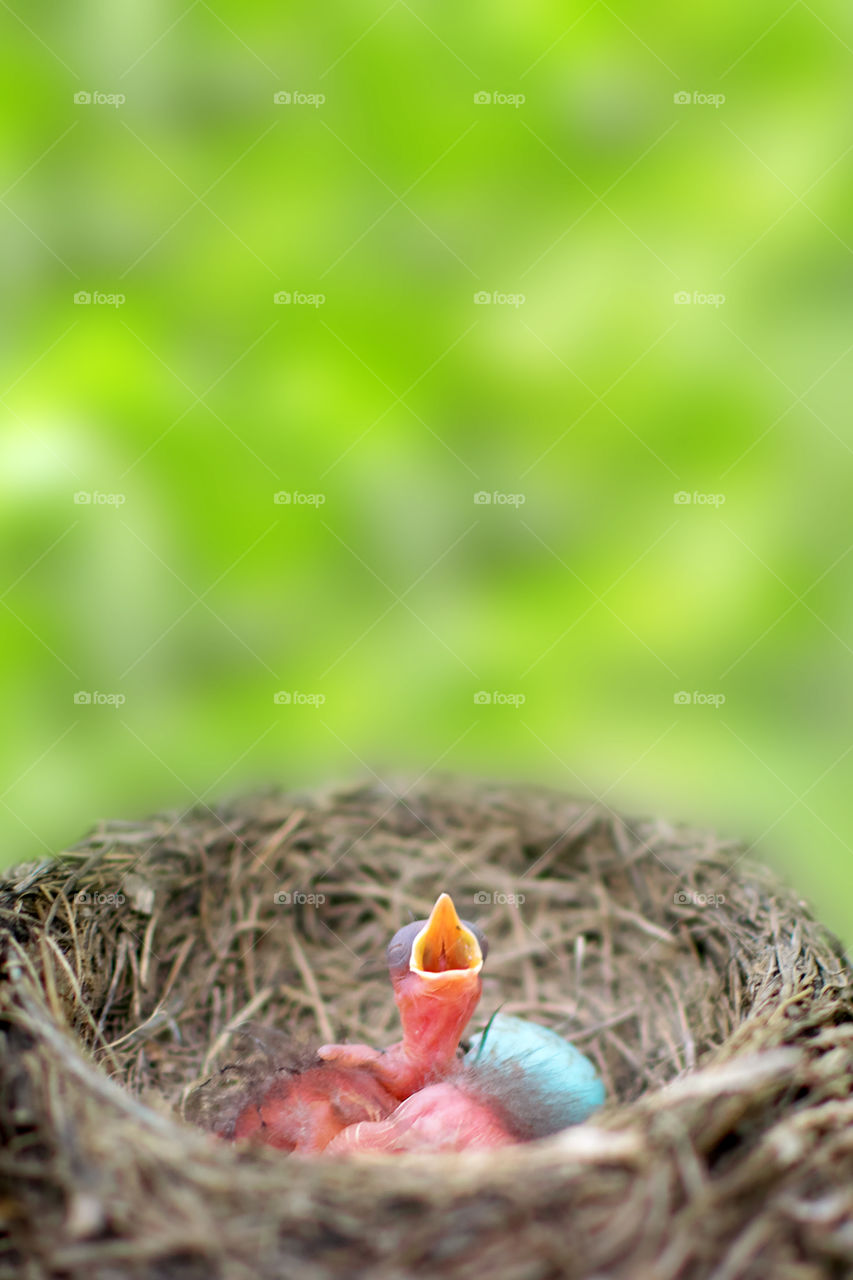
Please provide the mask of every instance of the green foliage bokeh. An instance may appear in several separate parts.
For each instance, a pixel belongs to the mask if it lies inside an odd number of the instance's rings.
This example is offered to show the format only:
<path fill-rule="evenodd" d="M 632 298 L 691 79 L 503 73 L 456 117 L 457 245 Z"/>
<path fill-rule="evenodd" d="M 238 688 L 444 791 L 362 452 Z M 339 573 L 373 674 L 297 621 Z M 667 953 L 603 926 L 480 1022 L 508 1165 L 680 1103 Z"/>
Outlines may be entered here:
<path fill-rule="evenodd" d="M 38 3 L 4 8 L 0 481 L 4 864 L 60 848 L 96 820 L 223 797 L 250 785 L 450 771 L 542 781 L 622 807 L 745 833 L 757 854 L 778 864 L 835 927 L 853 937 L 849 803 L 853 564 L 850 548 L 851 14 L 842 4 L 656 6 L 475 3 L 278 4 Z"/>

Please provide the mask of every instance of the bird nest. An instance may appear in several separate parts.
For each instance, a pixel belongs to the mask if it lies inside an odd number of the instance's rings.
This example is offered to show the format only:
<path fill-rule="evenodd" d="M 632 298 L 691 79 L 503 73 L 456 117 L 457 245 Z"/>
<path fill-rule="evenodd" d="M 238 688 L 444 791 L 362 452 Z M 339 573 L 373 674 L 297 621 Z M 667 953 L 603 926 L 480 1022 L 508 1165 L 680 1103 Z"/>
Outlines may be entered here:
<path fill-rule="evenodd" d="M 60 858 L 15 869 L 1 885 L 0 1068 L 0 1276 L 101 1280 L 308 1277 L 312 1280 L 474 1278 L 622 1277 L 638 1280 L 807 1278 L 851 1274 L 853 1255 L 853 986 L 844 954 L 794 896 L 732 844 L 659 822 L 628 820 L 548 791 L 445 782 L 406 790 L 359 787 L 318 794 L 257 796 L 230 807 L 104 826 Z M 425 914 L 442 889 L 491 939 L 478 1026 L 498 1007 L 560 1031 L 597 1064 L 609 1101 L 592 1120 L 545 1140 L 489 1152 L 356 1158 L 302 1157 L 217 1141 L 180 1118 L 187 1092 L 208 1074 L 242 1021 L 257 1020 L 306 1040 L 390 1042 L 400 1033 L 383 959 L 384 944 L 402 923 Z"/>

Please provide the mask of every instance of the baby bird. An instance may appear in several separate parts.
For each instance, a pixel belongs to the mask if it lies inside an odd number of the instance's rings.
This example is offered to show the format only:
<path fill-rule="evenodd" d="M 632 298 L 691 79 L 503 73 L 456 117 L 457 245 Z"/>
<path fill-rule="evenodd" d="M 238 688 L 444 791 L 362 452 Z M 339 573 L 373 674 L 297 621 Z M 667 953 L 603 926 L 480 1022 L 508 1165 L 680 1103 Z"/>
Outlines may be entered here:
<path fill-rule="evenodd" d="M 488 943 L 476 926 L 460 920 L 449 894 L 441 893 L 428 919 L 411 923 L 396 933 L 387 950 L 389 972 L 402 1026 L 402 1040 L 382 1051 L 366 1045 L 325 1045 L 315 1051 L 297 1050 L 284 1034 L 253 1023 L 245 1024 L 234 1038 L 235 1059 L 188 1096 L 184 1116 L 227 1141 L 244 1138 L 291 1152 L 313 1153 L 326 1149 L 336 1136 L 355 1123 L 375 1123 L 389 1116 L 400 1102 L 429 1083 L 439 1081 L 456 1069 L 460 1038 L 481 996 L 481 974 Z"/>
<path fill-rule="evenodd" d="M 340 1131 L 359 1121 L 376 1121 L 390 1114 L 399 1103 L 369 1071 L 326 1065 L 313 1050 L 296 1047 L 285 1033 L 248 1021 L 230 1040 L 235 1058 L 189 1095 L 184 1108 L 185 1118 L 227 1141 L 247 1139 L 285 1151 L 309 1153 L 323 1150 Z"/>
<path fill-rule="evenodd" d="M 508 1080 L 515 1079 L 517 1084 L 516 1112 L 522 1113 L 524 1091 L 535 1099 L 535 1114 L 530 1115 L 528 1122 L 542 1136 L 584 1121 L 606 1100 L 604 1086 L 592 1062 L 570 1043 L 553 1030 L 529 1021 L 497 1012 L 492 1018 L 484 1031 L 472 1037 L 465 1061 L 476 1070 L 491 1068 L 505 1073 Z"/>
<path fill-rule="evenodd" d="M 357 1122 L 341 1131 L 326 1148 L 330 1154 L 376 1151 L 399 1153 L 410 1151 L 457 1151 L 505 1146 L 547 1136 L 586 1119 L 604 1102 L 604 1087 L 591 1062 L 555 1032 L 522 1019 L 496 1013 L 483 1033 L 474 1038 L 463 1063 L 444 1081 L 426 1086 L 381 1120 Z"/>
<path fill-rule="evenodd" d="M 430 1082 L 438 1081 L 455 1068 L 462 1033 L 478 1004 L 482 989 L 481 971 L 489 948 L 485 937 L 474 924 L 460 920 L 449 894 L 440 894 L 427 921 L 416 921 L 396 932 L 387 949 L 388 969 L 402 1025 L 403 1040 L 381 1051 L 366 1045 L 323 1045 L 317 1052 L 324 1061 L 340 1066 L 369 1068 L 380 1082 L 397 1098 L 403 1100 Z"/>

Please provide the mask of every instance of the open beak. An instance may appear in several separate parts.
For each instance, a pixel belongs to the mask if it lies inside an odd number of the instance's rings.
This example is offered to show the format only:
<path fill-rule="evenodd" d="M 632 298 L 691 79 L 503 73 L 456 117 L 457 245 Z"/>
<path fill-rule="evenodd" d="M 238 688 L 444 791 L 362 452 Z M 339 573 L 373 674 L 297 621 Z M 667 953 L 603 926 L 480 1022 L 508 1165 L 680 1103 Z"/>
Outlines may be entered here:
<path fill-rule="evenodd" d="M 412 946 L 409 969 L 427 979 L 448 975 L 477 975 L 483 967 L 483 955 L 480 945 L 474 934 L 459 918 L 452 900 L 447 893 L 442 893 L 437 900 L 425 925 L 417 935 Z"/>

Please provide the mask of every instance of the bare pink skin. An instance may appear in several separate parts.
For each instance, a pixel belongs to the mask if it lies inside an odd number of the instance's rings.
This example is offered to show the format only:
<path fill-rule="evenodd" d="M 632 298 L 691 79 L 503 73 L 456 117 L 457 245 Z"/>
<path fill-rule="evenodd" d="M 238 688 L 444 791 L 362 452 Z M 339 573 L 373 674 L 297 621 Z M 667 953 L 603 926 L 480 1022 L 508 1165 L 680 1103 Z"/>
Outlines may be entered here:
<path fill-rule="evenodd" d="M 331 1140 L 325 1150 L 334 1155 L 373 1151 L 391 1154 L 412 1151 L 454 1151 L 495 1148 L 513 1144 L 517 1141 L 486 1102 L 468 1096 L 454 1083 L 447 1081 L 428 1086 L 405 1101 L 386 1119 L 375 1122 L 366 1121 L 350 1125 Z"/>
<path fill-rule="evenodd" d="M 334 1136 L 361 1120 L 373 1121 L 390 1113 L 397 1102 L 372 1074 L 331 1065 L 321 1065 L 292 1076 L 277 1077 L 263 1095 L 245 1107 L 236 1120 L 232 1139 L 246 1139 L 286 1151 L 313 1153 L 323 1150 Z"/>
<path fill-rule="evenodd" d="M 445 1078 L 457 1066 L 457 1052 L 462 1034 L 480 999 L 482 984 L 479 972 L 455 970 L 426 976 L 410 970 L 391 976 L 403 1030 L 403 1039 L 383 1051 L 365 1045 L 324 1045 L 317 1052 L 323 1060 L 347 1067 L 368 1067 L 383 1086 L 398 1099 L 405 1099 L 425 1086 Z"/>

